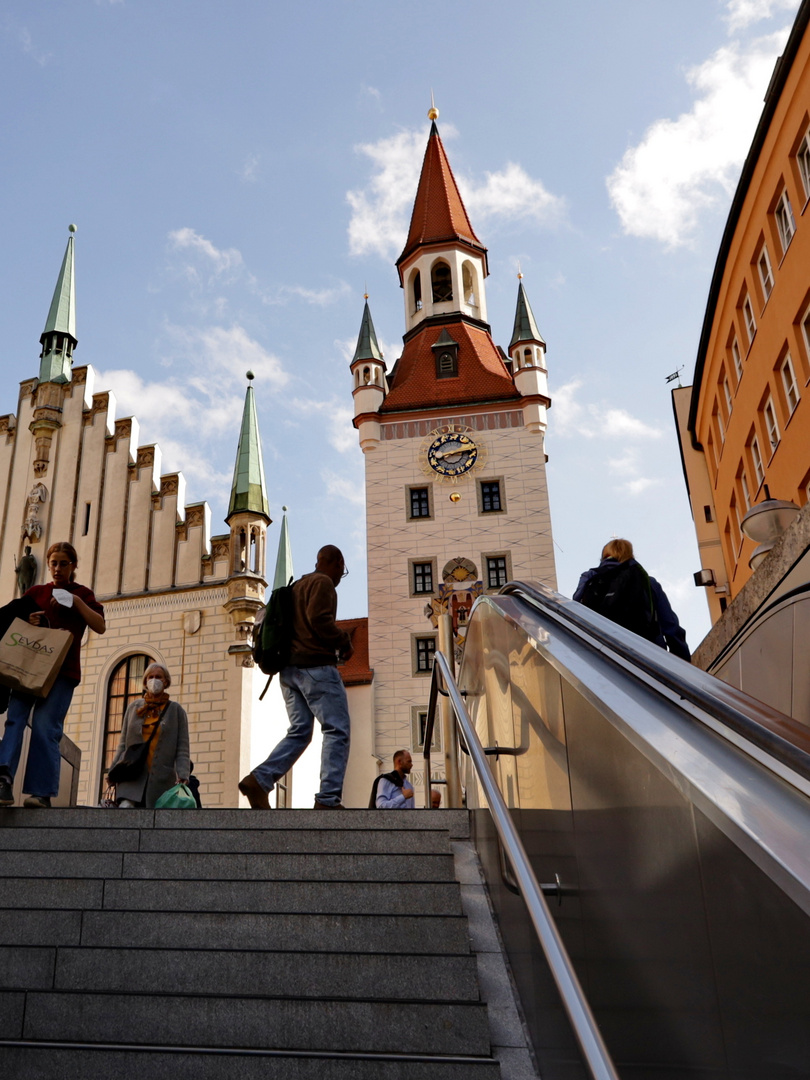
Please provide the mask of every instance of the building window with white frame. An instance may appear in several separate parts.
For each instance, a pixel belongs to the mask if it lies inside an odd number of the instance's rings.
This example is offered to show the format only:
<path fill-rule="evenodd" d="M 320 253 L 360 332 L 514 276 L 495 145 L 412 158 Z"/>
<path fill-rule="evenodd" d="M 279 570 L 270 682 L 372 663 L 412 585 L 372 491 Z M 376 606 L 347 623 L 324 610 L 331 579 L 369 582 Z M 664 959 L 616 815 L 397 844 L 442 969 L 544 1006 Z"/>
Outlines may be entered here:
<path fill-rule="evenodd" d="M 763 410 L 763 414 L 771 450 L 773 452 L 779 444 L 780 436 L 773 401 L 770 396 L 766 402 Z"/>
<path fill-rule="evenodd" d="M 733 407 L 733 400 L 728 379 L 725 373 L 723 371 L 721 382 L 726 409 L 726 419 L 730 418 Z"/>
<path fill-rule="evenodd" d="M 715 422 L 718 439 L 718 443 L 721 447 L 725 441 L 725 424 L 723 414 L 719 402 L 715 400 L 713 411 L 713 417 Z"/>
<path fill-rule="evenodd" d="M 742 306 L 745 323 L 749 341 L 749 345 L 752 343 L 756 332 L 756 321 L 754 316 L 753 307 L 750 300 L 750 296 L 746 295 Z"/>
<path fill-rule="evenodd" d="M 754 473 L 758 490 L 764 479 L 764 471 L 761 453 L 756 435 L 753 435 L 750 442 L 750 449 Z"/>
<path fill-rule="evenodd" d="M 738 386 L 742 377 L 743 371 L 742 361 L 738 341 L 737 342 L 736 334 L 732 340 L 731 349 L 732 356 L 737 382 Z"/>
<path fill-rule="evenodd" d="M 796 158 L 804 190 L 805 200 L 810 199 L 810 130 L 805 135 L 796 154 Z"/>
<path fill-rule="evenodd" d="M 743 467 L 740 474 L 741 489 L 742 491 L 744 504 L 747 512 L 751 507 L 751 498 L 746 474 Z"/>
<path fill-rule="evenodd" d="M 783 361 L 781 367 L 781 375 L 785 392 L 789 415 L 791 415 L 795 409 L 800 397 L 798 386 L 792 361 L 790 354 L 788 352 Z"/>
<path fill-rule="evenodd" d="M 774 215 L 783 253 L 786 252 L 796 228 L 792 208 L 786 190 L 783 190 L 775 209 Z"/>
<path fill-rule="evenodd" d="M 757 263 L 761 285 L 763 290 L 764 300 L 767 301 L 773 289 L 774 281 L 772 270 L 767 250 L 764 244 L 758 258 Z"/>

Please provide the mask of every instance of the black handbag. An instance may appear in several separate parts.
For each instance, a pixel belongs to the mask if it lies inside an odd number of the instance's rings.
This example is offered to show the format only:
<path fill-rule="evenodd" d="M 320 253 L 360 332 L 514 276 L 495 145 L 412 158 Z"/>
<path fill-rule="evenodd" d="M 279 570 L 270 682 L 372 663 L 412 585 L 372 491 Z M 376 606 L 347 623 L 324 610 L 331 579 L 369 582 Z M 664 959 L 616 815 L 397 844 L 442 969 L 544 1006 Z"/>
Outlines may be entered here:
<path fill-rule="evenodd" d="M 108 782 L 113 785 L 137 779 L 145 769 L 150 745 L 156 734 L 160 725 L 166 707 L 165 704 L 148 740 L 137 745 L 126 749 L 122 758 L 111 767 L 108 774 Z"/>

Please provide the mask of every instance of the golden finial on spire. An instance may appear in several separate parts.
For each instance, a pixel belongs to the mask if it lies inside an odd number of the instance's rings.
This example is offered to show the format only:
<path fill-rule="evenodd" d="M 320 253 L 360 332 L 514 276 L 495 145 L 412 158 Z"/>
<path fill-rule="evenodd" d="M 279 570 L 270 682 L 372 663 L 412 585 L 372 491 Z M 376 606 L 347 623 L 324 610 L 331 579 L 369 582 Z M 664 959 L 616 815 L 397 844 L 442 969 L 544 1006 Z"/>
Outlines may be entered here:
<path fill-rule="evenodd" d="M 523 276 L 521 269 L 521 265 L 519 259 L 517 265 L 518 273 L 517 271 L 517 276 L 519 280 L 522 280 Z"/>
<path fill-rule="evenodd" d="M 439 110 L 435 106 L 433 90 L 431 88 L 431 107 L 429 110 L 427 115 L 429 120 L 433 121 L 437 120 L 439 116 Z"/>
<path fill-rule="evenodd" d="M 367 282 L 364 282 L 364 298 L 367 302 L 369 295 L 367 289 Z"/>

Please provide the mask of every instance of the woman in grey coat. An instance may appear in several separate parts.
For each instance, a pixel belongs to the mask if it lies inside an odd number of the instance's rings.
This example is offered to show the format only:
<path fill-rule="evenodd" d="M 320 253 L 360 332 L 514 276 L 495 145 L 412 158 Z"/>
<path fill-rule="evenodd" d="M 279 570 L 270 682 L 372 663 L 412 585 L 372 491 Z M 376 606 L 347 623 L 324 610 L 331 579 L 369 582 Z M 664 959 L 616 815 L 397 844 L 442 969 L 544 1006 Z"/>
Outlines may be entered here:
<path fill-rule="evenodd" d="M 144 673 L 144 697 L 128 706 L 123 719 L 121 737 L 111 768 L 123 757 L 126 749 L 147 741 L 152 737 L 143 771 L 137 778 L 118 783 L 116 787 L 116 800 L 119 807 L 153 807 L 160 796 L 178 783 L 187 783 L 190 773 L 188 721 L 184 708 L 169 699 L 167 691 L 171 683 L 170 672 L 160 664 L 152 663 Z"/>

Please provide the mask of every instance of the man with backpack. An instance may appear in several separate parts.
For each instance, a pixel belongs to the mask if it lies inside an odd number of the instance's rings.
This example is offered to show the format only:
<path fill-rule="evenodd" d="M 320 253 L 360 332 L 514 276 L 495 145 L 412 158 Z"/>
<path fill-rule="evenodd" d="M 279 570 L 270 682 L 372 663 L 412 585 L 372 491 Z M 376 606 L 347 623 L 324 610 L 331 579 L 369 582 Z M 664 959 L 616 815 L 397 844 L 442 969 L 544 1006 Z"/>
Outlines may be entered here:
<path fill-rule="evenodd" d="M 378 776 L 373 783 L 369 804 L 369 808 L 391 809 L 415 809 L 413 788 L 408 778 L 412 768 L 412 757 L 408 750 L 403 749 L 397 751 L 393 756 L 394 771 Z"/>
<path fill-rule="evenodd" d="M 335 620 L 337 608 L 336 587 L 345 574 L 344 556 L 336 546 L 326 545 L 318 553 L 315 571 L 302 577 L 292 585 L 291 637 L 288 662 L 278 671 L 290 725 L 286 735 L 266 759 L 239 782 L 239 789 L 247 798 L 252 808 L 269 808 L 268 794 L 278 780 L 290 770 L 312 740 L 315 718 L 321 724 L 323 735 L 320 787 L 314 803 L 316 809 L 342 808 L 341 795 L 349 753 L 350 723 L 346 691 L 336 665 L 352 656 L 353 650 L 349 634 L 338 627 Z"/>
<path fill-rule="evenodd" d="M 632 543 L 623 539 L 614 539 L 603 548 L 600 566 L 584 571 L 572 598 L 640 636 L 652 641 L 688 662 L 692 659 L 683 630 L 660 584 L 634 559 Z"/>

